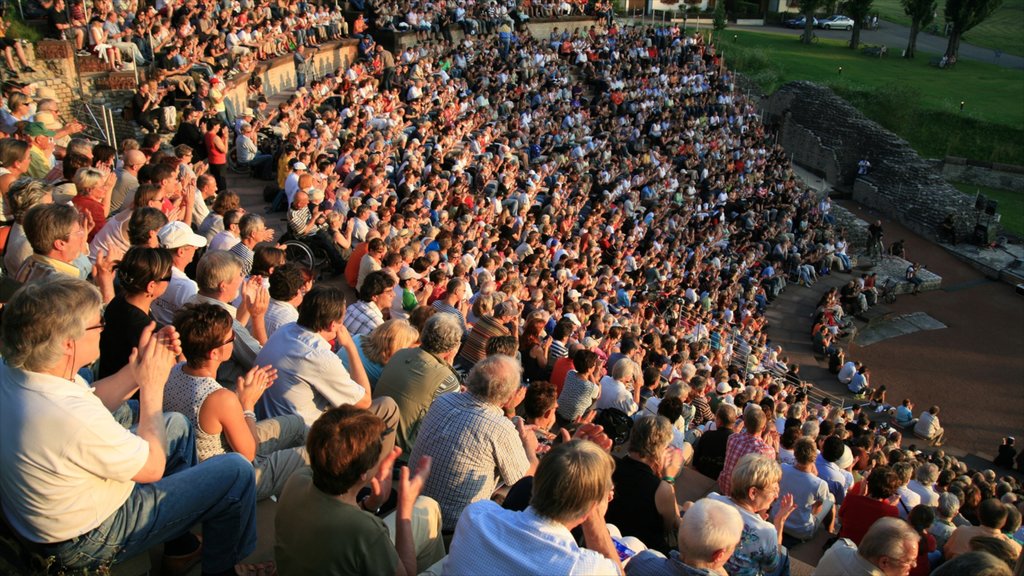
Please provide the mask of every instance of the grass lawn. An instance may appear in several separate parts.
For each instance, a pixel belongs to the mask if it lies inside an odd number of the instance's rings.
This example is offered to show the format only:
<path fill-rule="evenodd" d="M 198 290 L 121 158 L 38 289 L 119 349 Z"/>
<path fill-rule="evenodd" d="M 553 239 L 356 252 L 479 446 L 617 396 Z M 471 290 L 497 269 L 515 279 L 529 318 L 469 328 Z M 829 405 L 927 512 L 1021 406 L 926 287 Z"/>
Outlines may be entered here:
<path fill-rule="evenodd" d="M 921 53 L 913 61 L 891 56 L 882 59 L 872 58 L 846 48 L 845 42 L 824 40 L 806 47 L 793 37 L 780 34 L 731 30 L 726 34 L 739 36 L 737 40 L 728 39 L 719 43 L 727 66 L 744 73 L 758 83 L 769 94 L 784 83 L 796 80 L 810 80 L 828 85 L 870 117 L 906 140 L 925 157 L 962 156 L 978 160 L 1024 165 L 1024 71 L 1007 69 L 964 59 L 952 70 L 942 70 L 928 65 L 931 54 Z M 960 101 L 965 103 L 964 112 L 959 111 Z"/>
<path fill-rule="evenodd" d="M 989 198 L 997 200 L 999 204 L 998 212 L 1001 216 L 1001 225 L 1009 232 L 1019 237 L 1024 237 L 1024 195 L 1018 192 L 1003 190 L 959 182 L 951 182 L 955 187 L 968 196 L 974 197 L 979 192 Z"/>
<path fill-rule="evenodd" d="M 1000 50 L 1009 54 L 1024 55 L 1024 0 L 1004 0 L 1002 4 L 990 17 L 967 33 L 964 38 L 966 42 L 983 47 Z M 899 0 L 874 0 L 872 10 L 878 12 L 880 19 L 890 21 L 910 27 L 910 19 L 904 12 Z M 938 0 L 936 20 L 931 23 L 943 29 L 945 0 Z"/>

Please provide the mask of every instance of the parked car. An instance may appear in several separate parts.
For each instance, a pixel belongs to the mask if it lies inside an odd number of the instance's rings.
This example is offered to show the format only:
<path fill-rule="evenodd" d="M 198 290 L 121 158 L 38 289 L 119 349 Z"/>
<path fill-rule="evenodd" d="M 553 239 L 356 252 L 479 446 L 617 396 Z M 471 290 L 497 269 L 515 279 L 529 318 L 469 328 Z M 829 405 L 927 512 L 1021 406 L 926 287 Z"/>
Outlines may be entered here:
<path fill-rule="evenodd" d="M 852 30 L 854 22 L 851 18 L 840 15 L 835 15 L 824 19 L 815 24 L 817 27 L 828 30 L 838 29 L 839 30 Z"/>
<path fill-rule="evenodd" d="M 805 17 L 802 15 L 799 17 L 787 20 L 783 23 L 786 27 L 799 29 L 805 27 Z M 814 17 L 813 24 L 816 28 L 818 25 L 818 19 Z"/>

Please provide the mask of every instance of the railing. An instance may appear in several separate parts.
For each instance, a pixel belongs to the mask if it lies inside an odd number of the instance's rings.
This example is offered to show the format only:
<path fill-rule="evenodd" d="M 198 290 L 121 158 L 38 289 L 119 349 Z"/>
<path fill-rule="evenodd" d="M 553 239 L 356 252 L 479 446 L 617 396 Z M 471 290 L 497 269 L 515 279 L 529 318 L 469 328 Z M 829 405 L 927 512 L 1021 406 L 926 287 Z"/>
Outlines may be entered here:
<path fill-rule="evenodd" d="M 86 135 L 103 141 L 118 151 L 118 145 L 113 110 L 105 105 L 99 105 L 99 119 L 94 111 L 92 106 L 86 101 L 82 100 L 77 103 L 83 107 L 91 123 L 86 123 L 83 132 Z"/>

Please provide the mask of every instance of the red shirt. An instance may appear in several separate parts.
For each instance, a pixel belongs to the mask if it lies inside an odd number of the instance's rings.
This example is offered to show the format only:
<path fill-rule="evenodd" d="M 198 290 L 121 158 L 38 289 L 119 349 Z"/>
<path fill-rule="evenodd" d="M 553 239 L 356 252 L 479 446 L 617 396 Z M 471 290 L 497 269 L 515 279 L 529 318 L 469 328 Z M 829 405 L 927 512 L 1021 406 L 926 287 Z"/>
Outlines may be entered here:
<path fill-rule="evenodd" d="M 549 379 L 551 384 L 555 385 L 558 393 L 560 395 L 565 383 L 566 377 L 568 372 L 575 369 L 572 358 L 564 357 L 556 360 L 552 370 L 551 378 Z"/>
<path fill-rule="evenodd" d="M 89 196 L 83 195 L 79 195 L 72 198 L 72 202 L 78 210 L 88 212 L 92 217 L 95 223 L 93 228 L 87 231 L 88 237 L 88 241 L 91 242 L 95 234 L 105 225 L 106 221 L 102 204 Z"/>
<path fill-rule="evenodd" d="M 347 284 L 354 289 L 356 285 L 358 278 L 359 269 L 362 257 L 368 252 L 368 242 L 362 242 L 354 248 L 347 262 L 344 274 Z"/>
<path fill-rule="evenodd" d="M 848 494 L 841 505 L 839 512 L 839 517 L 842 523 L 842 527 L 839 536 L 843 538 L 847 538 L 859 545 L 864 536 L 873 523 L 881 517 L 899 517 L 898 509 L 893 505 L 868 496 L 864 496 L 857 494 Z"/>

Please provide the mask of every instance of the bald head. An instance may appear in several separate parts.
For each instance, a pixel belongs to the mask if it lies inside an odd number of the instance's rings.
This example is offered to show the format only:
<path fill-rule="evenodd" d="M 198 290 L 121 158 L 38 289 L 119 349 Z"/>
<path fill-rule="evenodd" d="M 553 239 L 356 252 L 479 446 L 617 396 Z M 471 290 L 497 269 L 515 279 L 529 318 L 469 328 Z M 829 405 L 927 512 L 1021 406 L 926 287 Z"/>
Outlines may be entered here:
<path fill-rule="evenodd" d="M 138 150 L 130 150 L 124 153 L 124 169 L 134 175 L 137 175 L 141 167 L 144 166 L 147 160 L 145 154 Z"/>

